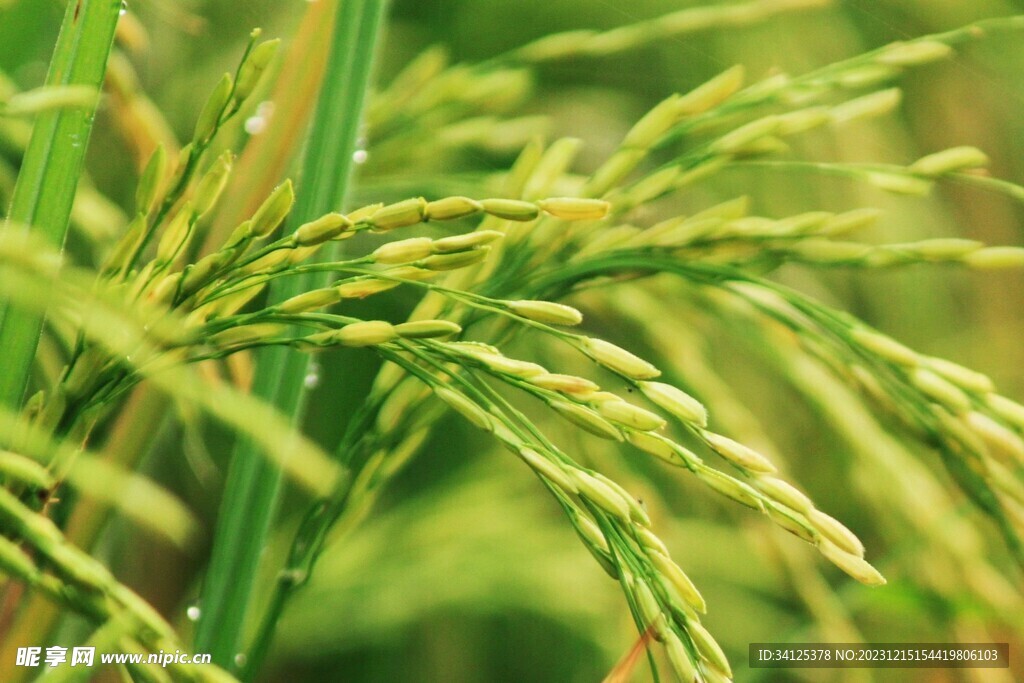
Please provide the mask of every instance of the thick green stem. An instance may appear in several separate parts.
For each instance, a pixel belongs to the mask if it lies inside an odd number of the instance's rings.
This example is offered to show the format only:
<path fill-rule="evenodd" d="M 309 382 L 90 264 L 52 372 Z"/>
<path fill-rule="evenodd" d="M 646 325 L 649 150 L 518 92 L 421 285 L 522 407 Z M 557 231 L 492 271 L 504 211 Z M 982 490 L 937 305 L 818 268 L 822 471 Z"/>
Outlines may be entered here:
<path fill-rule="evenodd" d="M 281 469 L 256 453 L 254 444 L 242 439 L 233 453 L 214 541 L 211 561 L 201 596 L 201 616 L 196 635 L 196 650 L 213 654 L 213 661 L 237 672 L 249 660 L 259 659 L 265 652 L 245 652 L 244 631 L 252 609 L 252 599 L 259 561 L 275 512 L 281 484 Z M 292 221 L 297 225 L 343 206 L 351 170 L 374 53 L 385 12 L 385 0 L 345 0 L 337 13 L 328 65 L 310 135 Z M 306 394 L 303 384 L 310 367 L 308 357 L 285 347 L 268 347 L 257 353 L 254 394 L 292 416 L 292 424 L 299 429 L 303 417 Z M 311 274 L 275 281 L 270 290 L 270 302 L 280 301 L 317 286 L 327 274 Z M 259 649 L 266 649 L 266 639 L 260 638 Z M 323 257 L 333 261 L 337 256 L 328 253 Z"/>
<path fill-rule="evenodd" d="M 46 242 L 58 248 L 63 246 L 72 205 L 82 169 L 95 113 L 95 104 L 71 108 L 62 108 L 39 114 L 16 182 L 6 230 L 28 226 Z M 100 91 L 121 7 L 121 0 L 77 0 L 69 2 L 45 82 L 51 86 L 85 85 Z M 30 377 L 43 319 L 38 313 L 12 308 L 0 301 L 0 347 L 3 351 L 5 372 L 0 373 L 0 407 L 17 409 L 22 401 Z"/>

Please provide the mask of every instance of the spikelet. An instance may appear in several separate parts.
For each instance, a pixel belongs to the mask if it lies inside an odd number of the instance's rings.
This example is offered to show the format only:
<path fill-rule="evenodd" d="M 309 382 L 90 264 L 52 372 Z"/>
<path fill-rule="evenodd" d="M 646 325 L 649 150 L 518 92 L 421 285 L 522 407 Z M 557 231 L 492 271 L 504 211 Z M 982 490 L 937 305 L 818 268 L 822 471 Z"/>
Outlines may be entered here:
<path fill-rule="evenodd" d="M 613 422 L 643 431 L 654 431 L 664 427 L 667 423 L 661 416 L 616 398 L 612 400 L 600 401 L 596 406 L 597 412 L 602 416 Z"/>
<path fill-rule="evenodd" d="M 563 417 L 591 433 L 604 438 L 617 441 L 622 441 L 624 437 L 620 431 L 609 422 L 590 409 L 568 401 L 558 400 L 552 400 L 548 404 Z"/>
<path fill-rule="evenodd" d="M 861 557 L 843 550 L 831 542 L 823 539 L 818 543 L 818 548 L 822 555 L 840 569 L 856 580 L 866 585 L 873 586 L 885 585 L 886 580 L 876 569 Z"/>
<path fill-rule="evenodd" d="M 216 131 L 220 123 L 221 117 L 230 99 L 233 86 L 233 81 L 230 74 L 225 73 L 208 98 L 197 120 L 192 138 L 193 142 L 201 145 L 206 143 Z"/>
<path fill-rule="evenodd" d="M 744 445 L 727 437 L 712 432 L 704 431 L 703 436 L 709 446 L 724 458 L 743 469 L 753 472 L 770 474 L 777 471 L 775 467 L 766 457 Z"/>
<path fill-rule="evenodd" d="M 707 427 L 707 412 L 704 406 L 692 396 L 673 386 L 658 382 L 639 382 L 638 386 L 646 397 L 660 407 L 685 422 L 695 424 L 701 427 Z"/>
<path fill-rule="evenodd" d="M 463 394 L 445 387 L 434 388 L 434 394 L 445 403 L 477 427 L 486 431 L 493 431 L 494 426 L 487 412 L 476 403 L 468 398 Z"/>
<path fill-rule="evenodd" d="M 571 475 L 580 494 L 608 513 L 627 524 L 632 524 L 629 502 L 616 491 L 600 480 L 581 470 L 574 470 Z"/>
<path fill-rule="evenodd" d="M 374 320 L 372 321 L 362 321 L 350 324 L 334 332 L 332 339 L 341 345 L 353 347 L 371 346 L 386 343 L 397 338 L 398 334 L 394 326 L 385 321 Z"/>
<path fill-rule="evenodd" d="M 567 492 L 575 494 L 578 490 L 576 482 L 561 466 L 532 449 L 525 447 L 518 450 L 520 457 L 534 470 Z M 607 551 L 607 543 L 603 547 Z"/>
<path fill-rule="evenodd" d="M 419 320 L 402 323 L 394 326 L 395 332 L 403 338 L 412 339 L 447 337 L 461 333 L 462 327 L 453 321 L 443 320 Z"/>
<path fill-rule="evenodd" d="M 276 188 L 262 204 L 253 216 L 249 231 L 253 236 L 260 237 L 268 235 L 278 227 L 290 211 L 295 199 L 294 190 L 291 181 L 287 180 Z"/>
<path fill-rule="evenodd" d="M 581 340 L 584 352 L 600 364 L 614 371 L 631 378 L 640 380 L 655 378 L 661 374 L 657 368 L 648 362 L 612 343 L 596 338 L 586 337 Z"/>
<path fill-rule="evenodd" d="M 597 384 L 587 379 L 572 375 L 543 372 L 545 373 L 529 376 L 529 382 L 534 385 L 546 389 L 580 397 L 588 397 L 601 389 Z"/>
<path fill-rule="evenodd" d="M 546 301 L 522 300 L 505 302 L 508 309 L 525 318 L 544 323 L 570 326 L 580 324 L 583 319 L 582 314 L 576 309 L 570 306 L 558 303 Z"/>

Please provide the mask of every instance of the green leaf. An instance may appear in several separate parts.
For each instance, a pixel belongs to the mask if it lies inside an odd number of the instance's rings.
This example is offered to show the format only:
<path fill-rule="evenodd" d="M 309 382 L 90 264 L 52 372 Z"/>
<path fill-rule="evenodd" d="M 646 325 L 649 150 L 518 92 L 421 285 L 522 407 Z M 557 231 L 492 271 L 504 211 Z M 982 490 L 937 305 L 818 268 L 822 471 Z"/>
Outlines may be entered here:
<path fill-rule="evenodd" d="M 11 222 L 29 226 L 49 244 L 59 248 L 63 246 L 76 189 L 78 185 L 95 113 L 95 100 L 86 106 L 46 111 L 37 118 L 16 184 L 9 217 Z M 69 2 L 46 79 L 46 86 L 85 87 L 98 91 L 101 87 L 121 7 L 121 0 L 79 0 Z M 20 404 L 26 389 L 44 316 L 37 312 L 8 310 L 5 303 L 0 303 L 0 347 L 5 350 L 5 372 L 0 375 L 0 405 L 15 409 Z M 4 230 L 17 229 L 8 224 Z"/>

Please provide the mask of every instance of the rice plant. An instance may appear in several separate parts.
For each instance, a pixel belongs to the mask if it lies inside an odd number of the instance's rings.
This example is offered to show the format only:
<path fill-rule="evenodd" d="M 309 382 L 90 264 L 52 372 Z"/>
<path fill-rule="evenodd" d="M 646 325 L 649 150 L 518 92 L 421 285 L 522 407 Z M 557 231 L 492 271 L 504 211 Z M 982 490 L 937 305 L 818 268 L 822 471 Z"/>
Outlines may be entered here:
<path fill-rule="evenodd" d="M 31 88 L 5 76 L 0 123 L 5 224 L 0 234 L 0 469 L 2 680 L 81 680 L 118 671 L 124 680 L 675 680 L 784 680 L 747 662 L 748 642 L 1008 642 L 1013 653 L 1024 640 L 1019 572 L 1024 560 L 1024 409 L 1019 382 L 1004 391 L 987 375 L 888 333 L 883 309 L 901 294 L 850 282 L 892 288 L 893 273 L 933 267 L 949 278 L 1024 267 L 1024 246 L 983 241 L 970 224 L 932 231 L 926 213 L 959 192 L 1020 211 L 1024 186 L 988 171 L 989 157 L 969 140 L 897 159 L 844 158 L 829 148 L 900 110 L 904 87 L 943 64 L 966 64 L 975 48 L 1019 40 L 1024 16 L 998 16 L 903 39 L 791 73 L 723 65 L 713 77 L 675 86 L 621 131 L 603 132 L 601 142 L 552 134 L 542 85 L 553 69 L 612 63 L 656 44 L 671 52 L 693 40 L 841 11 L 824 0 L 750 0 L 694 6 L 606 28 L 555 31 L 482 59 L 455 60 L 436 45 L 398 63 L 384 48 L 402 28 L 383 0 L 293 3 L 285 13 L 303 17 L 284 42 L 256 27 L 235 53 L 233 67 L 189 103 L 191 126 L 181 139 L 135 73 L 148 20 L 184 25 L 195 17 L 187 6 L 126 7 L 118 0 L 68 2 L 44 84 Z M 559 650 L 540 637 L 516 656 L 538 664 L 495 674 L 469 648 L 502 638 L 494 624 L 461 636 L 445 615 L 534 614 L 580 655 L 558 666 Z M 212 664 L 175 657 L 82 667 L 25 661 L 24 648 L 81 647 L 105 653 L 207 653 Z M 354 660 L 418 631 L 438 637 L 427 666 L 407 641 L 377 675 Z M 871 669 L 806 669 L 796 680 L 911 680 Z M 92 177 L 89 150 L 133 177 L 131 192 Z M 928 311 L 949 294 L 923 286 L 912 295 Z M 969 669 L 980 680 L 1012 680 L 1018 669 Z M 761 189 L 797 179 L 784 201 L 766 200 Z M 923 225 L 891 239 L 891 215 Z M 843 188 L 820 205 L 799 188 Z M 512 632 L 544 631 L 533 620 L 513 618 Z"/>

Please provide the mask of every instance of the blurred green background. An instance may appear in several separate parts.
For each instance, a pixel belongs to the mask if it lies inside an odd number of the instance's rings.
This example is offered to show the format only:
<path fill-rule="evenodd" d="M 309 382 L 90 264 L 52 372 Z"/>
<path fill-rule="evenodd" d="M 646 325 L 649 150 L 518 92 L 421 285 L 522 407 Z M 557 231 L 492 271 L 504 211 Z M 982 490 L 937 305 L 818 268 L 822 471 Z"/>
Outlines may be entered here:
<path fill-rule="evenodd" d="M 644 494 L 660 533 L 709 601 L 706 623 L 729 653 L 739 681 L 1024 681 L 1020 652 L 1024 623 L 996 613 L 968 590 L 949 555 L 896 521 L 870 492 L 886 490 L 885 467 L 899 448 L 852 412 L 844 416 L 847 433 L 800 393 L 741 331 L 708 324 L 699 301 L 679 304 L 688 332 L 659 350 L 693 374 L 706 362 L 740 403 L 720 408 L 764 436 L 766 449 L 783 453 L 789 472 L 827 511 L 854 528 L 892 584 L 882 592 L 856 585 L 757 516 L 723 505 L 678 473 L 633 461 L 566 431 L 564 445 L 584 451 L 611 476 Z M 527 469 L 451 418 L 392 485 L 365 525 L 331 549 L 284 618 L 265 681 L 443 681 L 447 683 L 600 681 L 637 638 L 619 589 L 599 570 Z M 797 74 L 886 43 L 1024 11 L 1024 3 L 993 0 L 849 0 L 824 8 L 784 14 L 752 27 L 714 30 L 658 42 L 611 58 L 564 60 L 538 69 L 523 113 L 548 116 L 551 136 L 572 135 L 586 141 L 581 169 L 593 168 L 644 111 L 671 92 L 688 90 L 734 63 L 746 64 L 751 80 L 779 70 Z M 913 71 L 902 81 L 905 103 L 893 115 L 802 137 L 797 151 L 805 158 L 905 163 L 946 146 L 975 145 L 990 153 L 992 174 L 1024 184 L 1024 39 L 1011 33 L 968 45 L 952 60 Z M 978 273 L 920 266 L 904 271 L 813 272 L 784 268 L 779 278 L 848 310 L 921 352 L 947 357 L 989 374 L 1007 396 L 1024 399 L 1024 276 L 1016 272 Z M 222 71 L 233 69 L 252 26 L 288 40 L 310 3 L 301 0 L 207 1 L 133 0 L 127 9 L 144 30 L 144 40 L 128 54 L 146 91 L 181 138 L 187 138 L 204 94 Z M 997 244 L 1021 244 L 1024 208 L 1003 197 L 947 184 L 929 198 L 895 198 L 847 180 L 751 170 L 728 172 L 684 198 L 691 211 L 745 193 L 764 216 L 874 206 L 886 209 L 875 236 L 888 242 L 954 234 Z M 456 62 L 482 60 L 556 30 L 615 27 L 700 3 L 653 0 L 395 0 L 377 73 L 384 82 L 428 45 L 443 44 Z M 947 641 L 976 639 L 979 634 L 1016 646 L 1015 671 L 750 670 L 745 666 L 747 642 L 783 640 Z M 197 593 L 202 554 L 186 557 L 115 522 L 104 550 L 119 574 L 187 629 L 186 608 Z M 145 467 L 212 520 L 219 497 L 217 472 L 229 451 L 227 434 L 168 423 Z M 21 0 L 0 9 L 0 68 L 25 89 L 41 83 L 63 7 L 53 0 Z M 377 362 L 367 353 L 326 356 L 307 431 L 326 442 L 336 437 L 370 385 Z M 87 163 L 94 183 L 117 206 L 128 207 L 136 176 L 123 136 L 101 111 Z M 399 171 L 369 163 L 358 180 L 357 197 L 390 199 L 396 174 L 409 192 L 431 192 L 429 163 Z M 955 542 L 966 519 L 986 541 L 964 549 L 1001 567 L 1005 563 L 987 523 L 956 496 L 934 524 Z M 499 171 L 512 157 L 503 150 L 479 150 L 452 161 L 460 171 Z M 1008 609 L 1020 604 L 1020 573 L 978 578 L 988 592 L 1004 590 Z M 638 333 L 602 316 L 598 301 L 582 301 L 590 317 L 624 340 Z M 909 514 L 928 514 L 928 487 L 911 487 L 890 494 L 912 497 Z M 400 296 L 364 305 L 390 318 L 415 303 Z M 927 481 L 946 482 L 935 455 L 915 448 Z M 303 506 L 297 496 L 286 508 L 280 543 Z M 800 380 L 826 391 L 811 372 Z M 633 680 L 650 680 L 641 663 Z"/>

